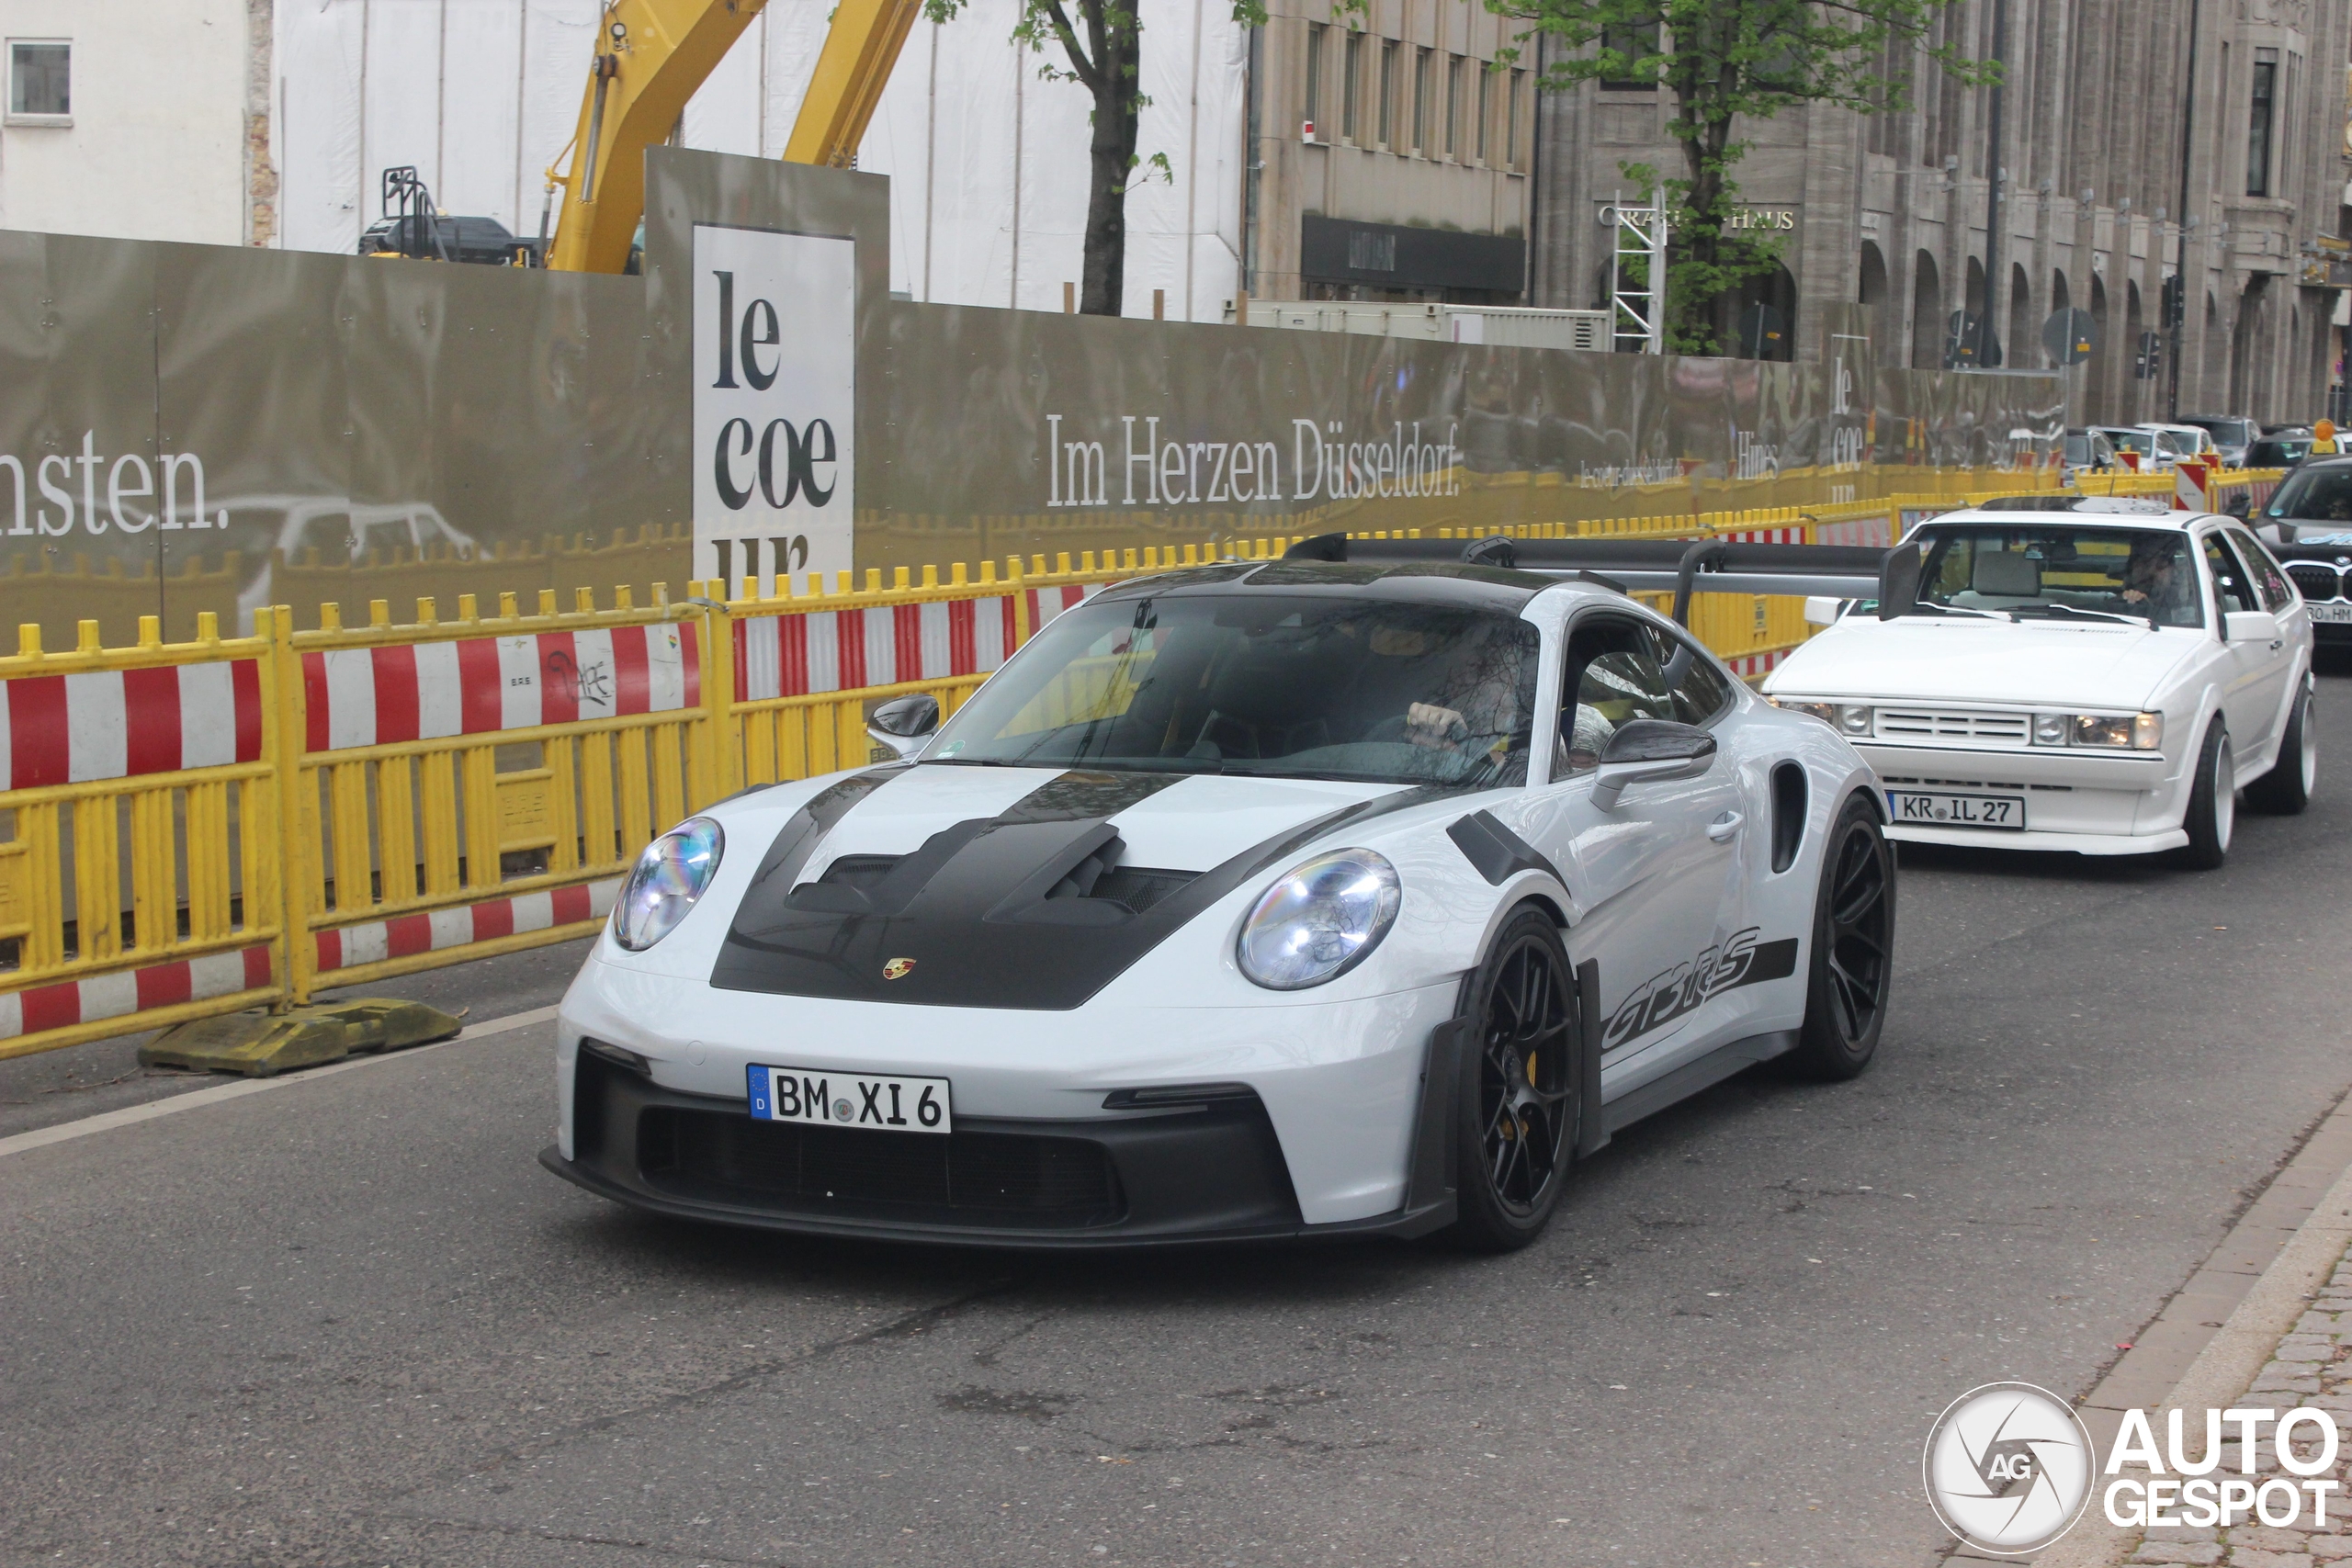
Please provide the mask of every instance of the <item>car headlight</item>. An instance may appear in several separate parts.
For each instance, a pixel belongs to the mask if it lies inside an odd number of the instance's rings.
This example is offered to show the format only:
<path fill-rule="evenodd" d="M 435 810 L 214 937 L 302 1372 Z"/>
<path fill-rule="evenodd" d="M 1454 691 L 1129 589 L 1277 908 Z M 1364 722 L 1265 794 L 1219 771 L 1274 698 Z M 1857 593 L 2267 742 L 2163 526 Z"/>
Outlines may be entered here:
<path fill-rule="evenodd" d="M 2154 750 L 2162 739 L 2162 715 L 2143 712 L 2134 715 L 2119 716 L 2074 714 L 2071 717 L 2070 743 L 2078 746 Z"/>
<path fill-rule="evenodd" d="M 1772 697 L 1767 699 L 1775 706 L 1791 711 L 1805 714 L 1835 728 L 1838 723 L 1838 705 L 1826 702 Z"/>
<path fill-rule="evenodd" d="M 615 908 L 613 930 L 616 941 L 628 951 L 644 952 L 678 926 L 710 883 L 723 853 L 724 834 L 717 821 L 698 816 L 661 836 L 641 853 L 625 884 Z"/>
<path fill-rule="evenodd" d="M 1401 886 L 1396 869 L 1384 856 L 1367 850 L 1349 849 L 1318 855 L 1291 869 L 1265 891 L 1244 921 L 1237 943 L 1237 958 L 1243 974 L 1259 986 L 1276 990 L 1295 990 L 1325 983 L 1348 971 L 1371 953 L 1392 925 L 1401 901 Z"/>
<path fill-rule="evenodd" d="M 2032 744 L 2043 747 L 2073 746 L 2151 750 L 2160 748 L 2164 717 L 2156 713 L 2119 716 L 2036 713 L 2032 722 Z"/>

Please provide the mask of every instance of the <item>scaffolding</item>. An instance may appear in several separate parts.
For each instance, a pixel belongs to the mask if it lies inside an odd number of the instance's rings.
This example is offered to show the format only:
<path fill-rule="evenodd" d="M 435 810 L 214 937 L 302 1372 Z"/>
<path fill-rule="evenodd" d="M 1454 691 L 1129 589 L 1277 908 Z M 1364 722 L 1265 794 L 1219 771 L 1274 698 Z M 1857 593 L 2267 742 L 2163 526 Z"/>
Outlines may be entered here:
<path fill-rule="evenodd" d="M 1619 350 L 1661 355 L 1665 351 L 1664 333 L 1667 222 L 1662 193 L 1657 193 L 1646 207 L 1629 207 L 1612 196 L 1614 246 L 1612 272 L 1613 344 Z"/>

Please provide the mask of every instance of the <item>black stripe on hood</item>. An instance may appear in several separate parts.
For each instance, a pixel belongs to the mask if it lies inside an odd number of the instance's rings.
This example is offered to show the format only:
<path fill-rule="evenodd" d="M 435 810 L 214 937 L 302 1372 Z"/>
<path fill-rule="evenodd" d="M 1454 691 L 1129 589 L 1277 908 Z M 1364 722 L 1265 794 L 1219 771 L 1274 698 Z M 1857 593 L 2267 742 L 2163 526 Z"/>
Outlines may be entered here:
<path fill-rule="evenodd" d="M 1186 775 L 1072 772 L 1058 776 L 996 817 L 951 824 L 904 857 L 841 857 L 819 883 L 798 879 L 832 824 L 864 794 L 835 803 L 835 795 L 870 775 L 842 782 L 804 807 L 780 833 L 736 913 L 709 981 L 717 988 L 880 1002 L 1044 1010 L 1074 1010 L 1217 900 L 1332 829 L 1447 794 L 1430 788 L 1402 790 L 1331 812 L 1249 849 L 1205 873 L 1136 869 L 1120 863 L 1124 846 L 1108 818 Z"/>

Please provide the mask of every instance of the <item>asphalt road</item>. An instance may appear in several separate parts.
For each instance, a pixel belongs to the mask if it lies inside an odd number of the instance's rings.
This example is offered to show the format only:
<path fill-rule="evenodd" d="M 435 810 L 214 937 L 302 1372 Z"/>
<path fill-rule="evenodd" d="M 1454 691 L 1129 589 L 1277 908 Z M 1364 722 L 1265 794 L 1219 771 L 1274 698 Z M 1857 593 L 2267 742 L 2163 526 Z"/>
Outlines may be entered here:
<path fill-rule="evenodd" d="M 2352 778 L 2327 772 L 2304 818 L 2245 818 L 2224 872 L 1942 852 L 1905 857 L 1896 1007 L 1874 1070 L 1835 1088 L 1752 1073 L 1628 1132 L 1583 1170 L 1549 1235 L 1508 1259 L 1381 1244 L 1123 1259 L 1007 1257 L 798 1242 L 638 1218 L 558 1182 L 533 1163 L 552 1125 L 549 1030 L 521 1029 L 0 1157 L 0 1562 L 27 1563 L 658 1565 L 1462 1563 L 1883 1568 L 1935 1562 L 1946 1543 L 1918 1492 L 1918 1449 L 1937 1411 L 1976 1382 L 2018 1377 L 2079 1395 L 2212 1247 L 2232 1217 L 2352 1081 L 2341 1020 L 2352 1012 L 2342 892 L 2352 881 Z M 189 1085 L 118 1074 L 129 1048 L 112 1043 L 6 1068 L 0 1134 Z M 487 1020 L 549 1000 L 577 953 L 551 953 L 424 977 L 411 989 Z M 2323 712 L 2352 714 L 2352 680 L 2327 678 Z"/>

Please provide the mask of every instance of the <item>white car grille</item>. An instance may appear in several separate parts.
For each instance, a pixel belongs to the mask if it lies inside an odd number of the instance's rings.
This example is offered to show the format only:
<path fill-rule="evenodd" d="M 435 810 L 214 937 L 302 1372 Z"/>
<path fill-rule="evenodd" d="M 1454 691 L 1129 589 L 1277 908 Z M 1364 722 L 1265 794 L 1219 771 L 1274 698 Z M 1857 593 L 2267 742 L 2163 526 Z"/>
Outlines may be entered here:
<path fill-rule="evenodd" d="M 2031 716 L 2019 713 L 1994 713 L 1881 708 L 1876 712 L 1874 732 L 1878 739 L 1979 747 L 2026 747 L 2030 742 Z"/>

